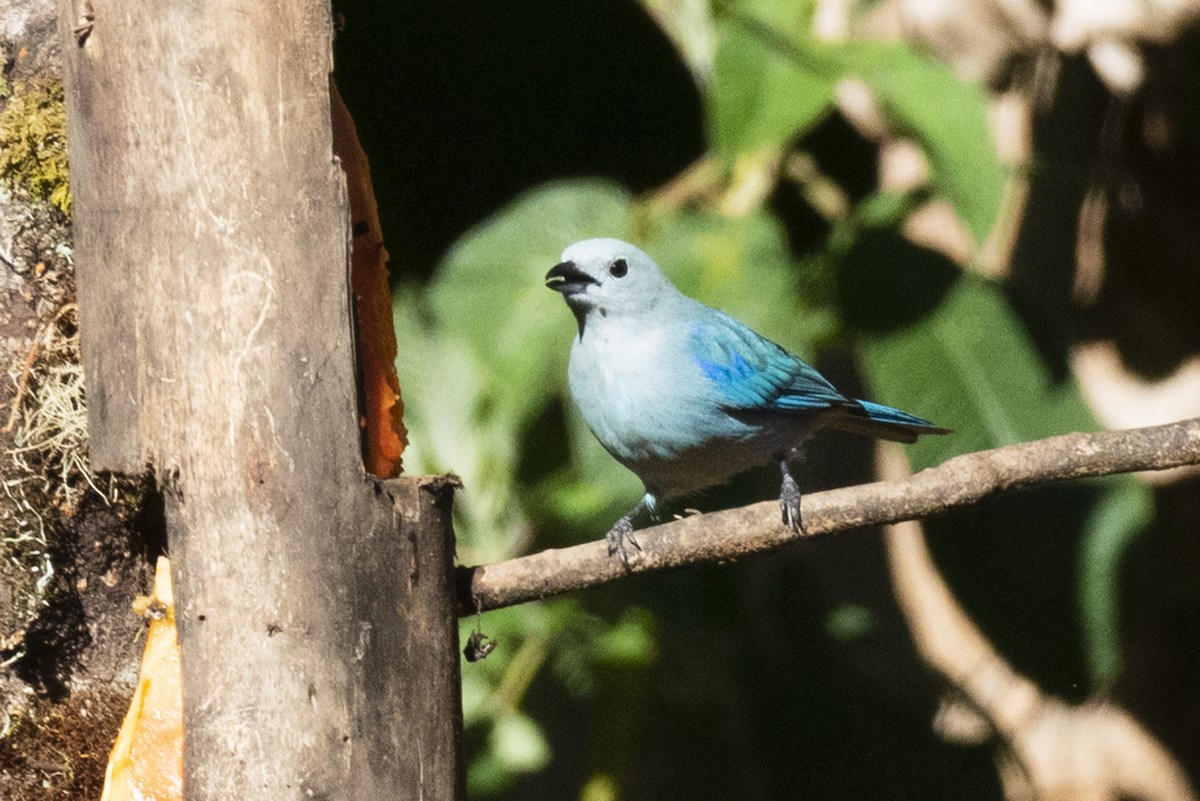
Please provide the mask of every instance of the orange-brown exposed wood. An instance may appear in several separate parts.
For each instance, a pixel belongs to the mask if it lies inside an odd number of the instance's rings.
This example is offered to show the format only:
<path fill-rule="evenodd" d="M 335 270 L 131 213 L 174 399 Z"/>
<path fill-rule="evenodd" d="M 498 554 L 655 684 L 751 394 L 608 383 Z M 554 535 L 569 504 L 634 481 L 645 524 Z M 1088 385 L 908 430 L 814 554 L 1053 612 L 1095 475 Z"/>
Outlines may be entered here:
<path fill-rule="evenodd" d="M 363 397 L 364 461 L 368 472 L 380 478 L 398 477 L 402 468 L 401 458 L 406 442 L 407 433 L 402 421 L 403 407 L 399 382 L 395 369 L 397 350 L 387 269 L 388 256 L 384 244 L 378 209 L 371 182 L 369 162 L 358 140 L 355 123 L 331 80 L 331 103 L 334 151 L 346 173 L 352 225 L 351 283 L 355 304 L 361 387 Z"/>

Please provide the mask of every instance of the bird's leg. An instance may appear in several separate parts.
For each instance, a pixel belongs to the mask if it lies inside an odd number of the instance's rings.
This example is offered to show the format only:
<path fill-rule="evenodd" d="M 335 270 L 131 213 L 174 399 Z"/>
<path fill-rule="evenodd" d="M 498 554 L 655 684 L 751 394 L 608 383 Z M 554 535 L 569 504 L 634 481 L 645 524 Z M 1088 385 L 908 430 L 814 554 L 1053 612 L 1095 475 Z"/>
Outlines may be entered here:
<path fill-rule="evenodd" d="M 642 549 L 634 535 L 633 520 L 642 513 L 648 511 L 653 512 L 656 505 L 656 498 L 648 492 L 630 511 L 617 520 L 606 535 L 609 556 L 617 556 L 626 568 L 630 568 L 630 553 L 627 544 L 640 553 Z"/>
<path fill-rule="evenodd" d="M 617 556 L 627 569 L 630 565 L 630 558 L 626 543 L 633 546 L 640 553 L 641 547 L 634 535 L 632 519 L 640 510 L 637 506 L 635 509 L 618 519 L 606 535 L 609 556 Z"/>
<path fill-rule="evenodd" d="M 801 493 L 797 483 L 791 474 L 787 458 L 781 458 L 780 463 L 782 482 L 780 496 L 780 505 L 782 516 L 782 522 L 791 529 L 794 534 L 798 536 L 805 534 L 804 526 L 801 517 Z"/>

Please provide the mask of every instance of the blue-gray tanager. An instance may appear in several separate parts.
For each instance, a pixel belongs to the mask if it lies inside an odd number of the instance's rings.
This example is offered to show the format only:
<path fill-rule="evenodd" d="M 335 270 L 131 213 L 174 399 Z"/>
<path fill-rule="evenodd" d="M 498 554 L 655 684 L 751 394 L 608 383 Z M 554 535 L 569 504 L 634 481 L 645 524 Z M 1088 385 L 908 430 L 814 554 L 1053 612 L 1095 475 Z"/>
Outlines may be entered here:
<path fill-rule="evenodd" d="M 570 354 L 568 375 L 571 394 L 592 432 L 609 453 L 643 480 L 646 494 L 631 511 L 619 519 L 606 536 L 609 552 L 628 564 L 627 544 L 641 550 L 633 534 L 633 520 L 644 511 L 654 515 L 660 500 L 675 498 L 721 483 L 736 474 L 774 460 L 783 472 L 780 500 L 783 523 L 801 534 L 800 491 L 788 468 L 788 459 L 815 430 L 827 426 L 894 441 L 914 442 L 920 434 L 949 433 L 927 421 L 893 408 L 843 396 L 811 366 L 726 314 L 681 294 L 646 253 L 618 239 L 598 238 L 571 244 L 546 276 L 547 287 L 561 293 L 579 323 Z"/>

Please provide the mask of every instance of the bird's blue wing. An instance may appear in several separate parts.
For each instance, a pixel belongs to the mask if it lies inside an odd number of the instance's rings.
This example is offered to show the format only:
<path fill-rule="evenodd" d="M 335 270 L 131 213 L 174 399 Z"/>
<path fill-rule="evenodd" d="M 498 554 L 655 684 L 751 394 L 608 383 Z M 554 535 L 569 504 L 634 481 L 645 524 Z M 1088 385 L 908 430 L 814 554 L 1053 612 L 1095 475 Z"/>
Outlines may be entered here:
<path fill-rule="evenodd" d="M 817 411 L 854 405 L 813 368 L 774 343 L 762 337 L 728 315 L 714 310 L 704 318 L 693 324 L 689 332 L 688 345 L 690 358 L 714 386 L 728 408 L 746 410 Z"/>

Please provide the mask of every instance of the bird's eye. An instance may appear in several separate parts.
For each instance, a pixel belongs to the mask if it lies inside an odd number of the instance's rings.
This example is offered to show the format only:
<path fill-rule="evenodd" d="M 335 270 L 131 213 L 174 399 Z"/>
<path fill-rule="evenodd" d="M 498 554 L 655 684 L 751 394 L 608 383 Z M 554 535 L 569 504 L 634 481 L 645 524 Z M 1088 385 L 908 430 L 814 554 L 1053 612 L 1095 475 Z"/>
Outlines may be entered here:
<path fill-rule="evenodd" d="M 612 276 L 618 278 L 624 277 L 628 272 L 628 265 L 625 259 L 616 259 L 610 266 L 609 271 Z"/>

